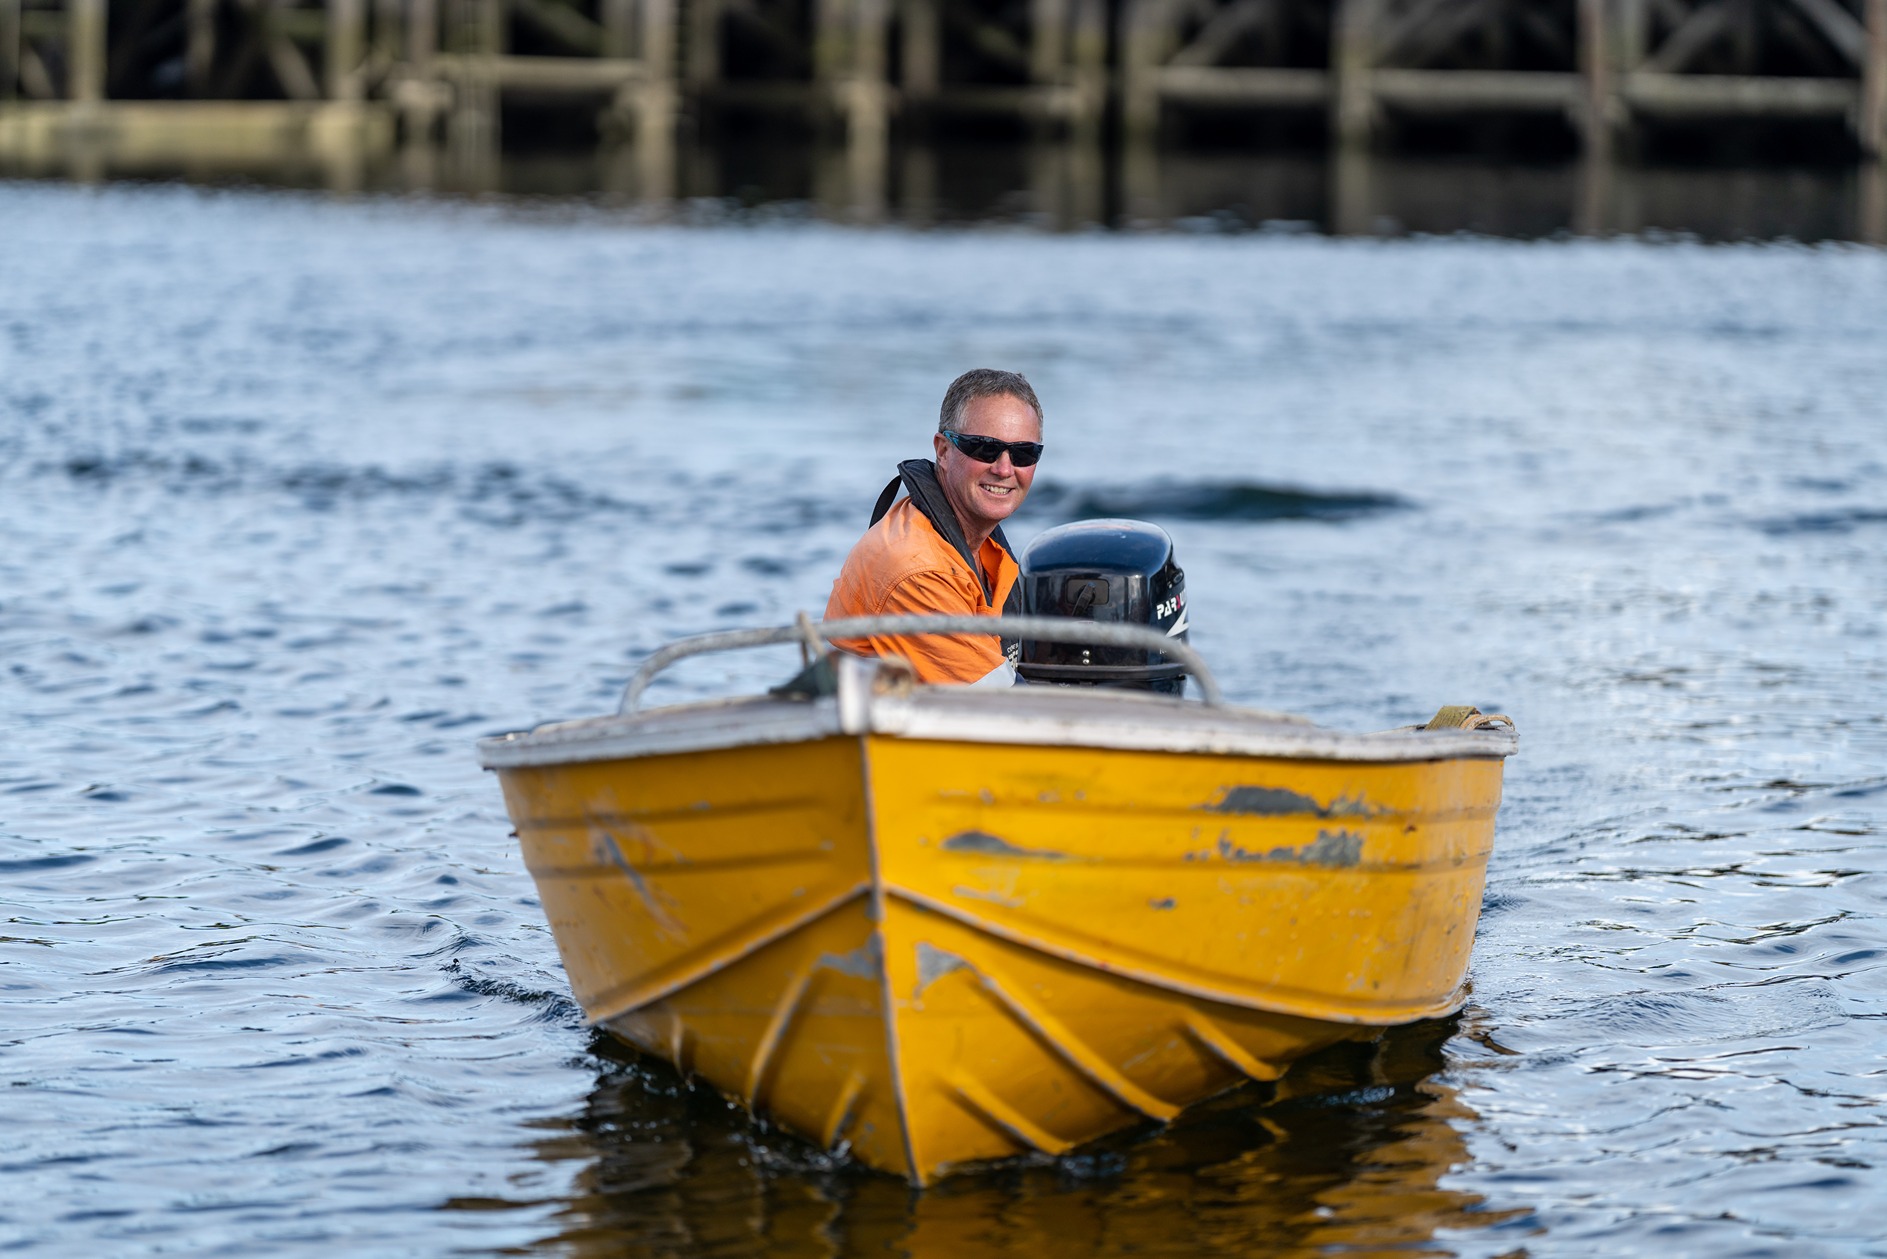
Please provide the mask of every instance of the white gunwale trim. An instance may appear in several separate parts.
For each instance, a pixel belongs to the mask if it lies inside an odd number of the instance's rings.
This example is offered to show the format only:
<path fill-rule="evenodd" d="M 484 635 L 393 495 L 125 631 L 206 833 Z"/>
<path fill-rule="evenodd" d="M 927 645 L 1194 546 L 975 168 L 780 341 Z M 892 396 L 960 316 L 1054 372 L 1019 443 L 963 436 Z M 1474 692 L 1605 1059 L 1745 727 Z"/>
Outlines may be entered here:
<path fill-rule="evenodd" d="M 836 704 L 829 699 L 812 702 L 751 697 L 654 709 L 627 716 L 616 715 L 548 724 L 532 730 L 478 741 L 480 764 L 487 769 L 504 769 L 671 754 L 758 745 L 804 742 L 841 734 Z"/>
<path fill-rule="evenodd" d="M 1050 687 L 982 688 L 923 686 L 882 694 L 872 693 L 868 679 L 854 679 L 844 669 L 841 696 L 812 700 L 759 697 L 705 702 L 562 723 L 479 741 L 481 765 L 500 770 L 669 755 L 730 748 L 810 741 L 844 734 L 983 744 L 1096 748 L 1195 754 L 1391 763 L 1460 759 L 1500 759 L 1515 753 L 1518 737 L 1510 730 L 1422 730 L 1414 727 L 1373 733 L 1349 733 L 1321 728 L 1299 717 L 1257 710 L 1205 705 L 1137 692 Z"/>

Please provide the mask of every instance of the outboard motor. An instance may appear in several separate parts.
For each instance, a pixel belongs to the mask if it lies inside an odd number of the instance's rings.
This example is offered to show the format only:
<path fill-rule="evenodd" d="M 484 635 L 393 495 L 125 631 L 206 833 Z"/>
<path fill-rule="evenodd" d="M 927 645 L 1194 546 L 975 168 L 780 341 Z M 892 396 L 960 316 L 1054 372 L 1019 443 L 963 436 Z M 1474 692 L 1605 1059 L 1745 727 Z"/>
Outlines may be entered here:
<path fill-rule="evenodd" d="M 1180 641 L 1186 641 L 1188 624 L 1182 571 L 1175 561 L 1171 537 L 1160 527 L 1135 520 L 1107 519 L 1072 522 L 1044 531 L 1027 546 L 1020 559 L 1022 610 L 1025 615 L 1070 617 L 1106 623 L 1138 624 L 1155 628 Z M 1018 672 L 1028 682 L 1119 686 L 1181 694 L 1185 686 L 1185 667 L 1155 652 L 1136 649 L 1024 641 L 1020 645 Z"/>

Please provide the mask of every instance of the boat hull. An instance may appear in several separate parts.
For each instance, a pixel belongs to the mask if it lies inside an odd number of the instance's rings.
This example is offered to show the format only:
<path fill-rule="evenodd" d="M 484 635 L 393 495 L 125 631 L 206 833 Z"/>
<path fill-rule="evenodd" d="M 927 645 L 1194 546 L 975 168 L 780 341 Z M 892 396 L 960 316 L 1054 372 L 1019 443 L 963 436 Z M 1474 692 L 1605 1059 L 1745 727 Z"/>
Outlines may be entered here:
<path fill-rule="evenodd" d="M 860 729 L 625 756 L 496 758 L 508 806 L 578 1000 L 591 1019 L 814 1141 L 923 1184 L 964 1163 L 1070 1147 L 1131 1124 L 1171 1119 L 1182 1107 L 1248 1078 L 1272 1079 L 1304 1052 L 1458 1006 L 1491 847 L 1504 755 L 1463 742 L 1374 759 L 1300 739 L 1302 755 L 1111 746 L 1037 732 L 1005 744 L 999 720 L 979 742 L 865 721 Z"/>

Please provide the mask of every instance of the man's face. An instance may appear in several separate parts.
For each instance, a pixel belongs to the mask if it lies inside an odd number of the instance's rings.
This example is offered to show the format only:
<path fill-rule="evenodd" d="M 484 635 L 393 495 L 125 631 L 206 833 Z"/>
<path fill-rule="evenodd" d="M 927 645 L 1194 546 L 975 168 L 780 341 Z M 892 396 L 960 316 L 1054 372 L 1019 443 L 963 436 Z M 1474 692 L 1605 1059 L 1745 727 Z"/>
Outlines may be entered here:
<path fill-rule="evenodd" d="M 979 463 L 958 450 L 940 433 L 934 437 L 939 482 L 968 535 L 986 534 L 1014 512 L 1022 502 L 1032 482 L 1036 467 L 1015 467 L 1007 451 L 993 464 Z M 1042 427 L 1032 407 L 1009 394 L 972 399 L 955 428 L 960 433 L 991 437 L 1010 442 L 1041 442 Z"/>

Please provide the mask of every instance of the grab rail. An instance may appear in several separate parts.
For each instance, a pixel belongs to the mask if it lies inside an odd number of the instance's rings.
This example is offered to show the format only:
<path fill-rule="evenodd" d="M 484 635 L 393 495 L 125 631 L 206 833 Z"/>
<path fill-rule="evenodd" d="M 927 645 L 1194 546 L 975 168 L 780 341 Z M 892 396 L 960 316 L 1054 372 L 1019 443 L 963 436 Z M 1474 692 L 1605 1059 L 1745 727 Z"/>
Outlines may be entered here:
<path fill-rule="evenodd" d="M 1202 657 L 1188 645 L 1149 627 L 1089 622 L 1057 617 L 1005 616 L 877 616 L 815 622 L 802 616 L 798 624 L 773 628 L 717 632 L 684 639 L 663 646 L 647 657 L 627 684 L 618 712 L 625 714 L 635 711 L 647 686 L 661 672 L 677 661 L 696 655 L 798 641 L 816 648 L 830 640 L 883 636 L 961 634 L 1003 635 L 1049 642 L 1157 651 L 1185 666 L 1198 682 L 1204 703 L 1216 706 L 1224 704 L 1222 691 Z"/>

